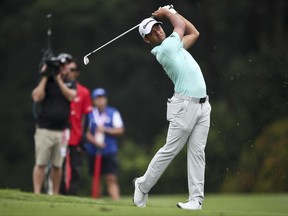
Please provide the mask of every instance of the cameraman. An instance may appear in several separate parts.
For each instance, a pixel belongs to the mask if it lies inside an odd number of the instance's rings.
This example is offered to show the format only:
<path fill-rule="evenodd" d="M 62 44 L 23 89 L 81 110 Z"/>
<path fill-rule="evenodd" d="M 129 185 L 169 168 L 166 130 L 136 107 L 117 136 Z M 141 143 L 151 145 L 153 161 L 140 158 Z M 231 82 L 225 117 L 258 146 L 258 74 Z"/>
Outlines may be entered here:
<path fill-rule="evenodd" d="M 76 95 L 76 83 L 67 79 L 67 75 L 69 71 L 68 65 L 72 60 L 72 56 L 66 53 L 58 54 L 58 57 L 53 57 L 46 62 L 41 70 L 41 80 L 32 92 L 32 98 L 34 102 L 41 102 L 41 108 L 37 120 L 36 131 L 34 136 L 35 144 L 35 165 L 33 171 L 33 179 L 34 193 L 40 195 L 45 175 L 45 169 L 49 161 L 52 167 L 51 174 L 53 189 L 53 194 L 58 194 L 60 185 L 62 164 L 66 153 L 67 142 L 69 138 L 69 125 L 70 103 Z"/>

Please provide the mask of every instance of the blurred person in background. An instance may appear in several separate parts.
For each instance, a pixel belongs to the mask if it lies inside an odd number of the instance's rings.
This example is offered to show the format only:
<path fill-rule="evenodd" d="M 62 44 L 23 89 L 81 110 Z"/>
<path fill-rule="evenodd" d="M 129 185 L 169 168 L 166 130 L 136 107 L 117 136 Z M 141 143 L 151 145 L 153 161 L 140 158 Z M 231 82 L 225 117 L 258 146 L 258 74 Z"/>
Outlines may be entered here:
<path fill-rule="evenodd" d="M 87 133 L 87 138 L 88 142 L 85 147 L 88 153 L 89 171 L 91 175 L 96 174 L 94 173 L 95 167 L 95 160 L 96 154 L 101 154 L 102 158 L 101 167 L 101 174 L 104 175 L 106 183 L 109 196 L 114 200 L 118 200 L 120 197 L 120 192 L 117 175 L 119 170 L 118 153 L 118 143 L 117 138 L 124 134 L 124 125 L 120 114 L 118 110 L 114 107 L 108 106 L 108 102 L 107 93 L 105 89 L 101 88 L 97 88 L 92 92 L 93 106 L 94 104 L 93 110 L 89 115 L 89 129 Z"/>
<path fill-rule="evenodd" d="M 70 118 L 71 129 L 70 138 L 68 142 L 67 154 L 63 164 L 63 169 L 61 185 L 60 193 L 70 195 L 77 195 L 80 185 L 81 172 L 82 160 L 82 151 L 85 140 L 85 133 L 82 133 L 87 129 L 88 117 L 88 113 L 92 111 L 92 104 L 91 97 L 89 89 L 79 83 L 77 80 L 80 74 L 79 65 L 75 58 L 67 65 L 68 73 L 68 78 L 76 83 L 77 94 L 75 98 L 71 101 L 70 106 Z"/>
<path fill-rule="evenodd" d="M 41 78 L 37 86 L 32 90 L 32 98 L 35 103 L 41 102 L 41 107 L 36 120 L 36 129 L 34 137 L 35 143 L 35 163 L 33 171 L 33 185 L 35 194 L 40 194 L 41 192 L 44 180 L 46 166 L 50 163 L 51 165 L 51 177 L 53 186 L 52 191 L 53 195 L 59 193 L 61 177 L 61 169 L 64 158 L 66 154 L 66 149 L 69 138 L 69 133 L 70 127 L 69 123 L 70 103 L 76 95 L 76 85 L 74 81 L 68 79 L 69 68 L 68 65 L 73 59 L 70 54 L 62 53 L 48 60 L 43 66 L 41 70 Z"/>

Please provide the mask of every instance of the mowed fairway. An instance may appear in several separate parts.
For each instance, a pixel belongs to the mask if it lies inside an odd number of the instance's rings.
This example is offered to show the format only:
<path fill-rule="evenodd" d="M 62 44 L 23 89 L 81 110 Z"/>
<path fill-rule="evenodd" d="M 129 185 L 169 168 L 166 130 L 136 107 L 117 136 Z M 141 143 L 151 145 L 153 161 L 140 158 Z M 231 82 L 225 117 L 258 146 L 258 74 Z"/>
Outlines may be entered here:
<path fill-rule="evenodd" d="M 281 216 L 288 215 L 288 194 L 259 194 L 225 195 L 219 194 L 215 195 L 207 194 L 202 211 L 185 211 L 176 207 L 177 201 L 185 201 L 186 195 L 162 195 L 164 196 L 150 195 L 148 204 L 146 208 L 137 208 L 132 205 L 131 201 L 131 197 L 123 197 L 120 201 L 114 202 L 108 199 L 101 199 L 97 200 L 89 198 L 59 196 L 37 195 L 30 193 L 22 192 L 15 190 L 0 190 L 0 216 L 21 216 L 25 215 L 30 216 L 67 216 L 102 216 L 106 215 L 121 216 L 154 216 L 152 215 L 167 216 L 197 215 L 206 216 L 260 216 L 277 215 Z"/>

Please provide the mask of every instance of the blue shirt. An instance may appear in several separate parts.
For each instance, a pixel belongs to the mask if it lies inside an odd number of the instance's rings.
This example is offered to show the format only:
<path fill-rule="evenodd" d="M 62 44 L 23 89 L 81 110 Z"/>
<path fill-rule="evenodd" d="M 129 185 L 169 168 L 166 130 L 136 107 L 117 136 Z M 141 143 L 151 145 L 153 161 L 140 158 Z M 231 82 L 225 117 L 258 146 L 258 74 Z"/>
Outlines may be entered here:
<path fill-rule="evenodd" d="M 183 44 L 177 32 L 173 32 L 170 36 L 165 39 L 160 45 L 156 46 L 152 49 L 151 53 L 156 56 L 157 61 L 161 64 L 166 73 L 172 81 L 174 85 L 174 90 L 178 93 L 183 95 L 192 97 L 201 98 L 206 96 L 206 86 L 204 78 L 201 70 L 199 66 L 195 60 L 192 56 L 188 51 L 184 49 Z"/>
<path fill-rule="evenodd" d="M 89 154 L 94 155 L 98 152 L 101 152 L 102 155 L 106 155 L 113 154 L 118 152 L 118 145 L 117 138 L 108 134 L 105 134 L 104 142 L 106 145 L 103 149 L 99 149 L 94 145 L 90 143 L 86 143 L 85 146 L 86 149 Z M 123 123 L 120 114 L 117 109 L 113 108 L 114 107 L 107 106 L 104 111 L 105 114 L 104 127 L 109 128 L 119 127 L 123 127 Z M 97 117 L 99 117 L 97 108 L 93 108 L 93 112 L 90 112 L 88 116 L 89 120 L 89 128 L 90 132 L 94 135 L 97 128 Z"/>

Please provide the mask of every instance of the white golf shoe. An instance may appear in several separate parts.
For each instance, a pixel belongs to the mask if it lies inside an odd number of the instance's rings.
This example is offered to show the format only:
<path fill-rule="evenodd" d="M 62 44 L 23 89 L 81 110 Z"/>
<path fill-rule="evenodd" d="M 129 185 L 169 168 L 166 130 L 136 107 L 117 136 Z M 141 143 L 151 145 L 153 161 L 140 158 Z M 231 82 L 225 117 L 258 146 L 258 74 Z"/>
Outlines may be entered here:
<path fill-rule="evenodd" d="M 146 208 L 146 205 L 148 194 L 143 193 L 140 189 L 138 183 L 138 178 L 135 178 L 133 181 L 134 189 L 134 193 L 133 202 L 135 206 L 144 208 L 145 206 Z"/>
<path fill-rule="evenodd" d="M 182 209 L 189 210 L 201 210 L 202 208 L 202 207 L 201 203 L 196 200 L 193 200 L 189 201 L 185 203 L 180 202 L 177 204 L 177 208 L 178 207 Z"/>

